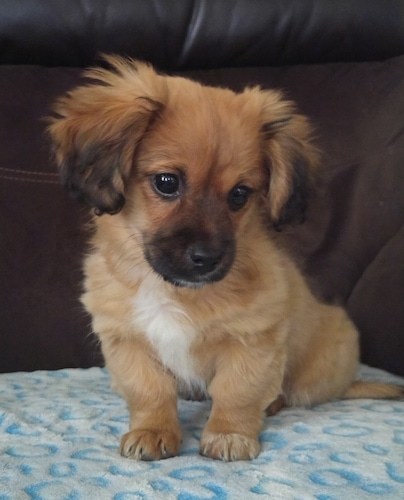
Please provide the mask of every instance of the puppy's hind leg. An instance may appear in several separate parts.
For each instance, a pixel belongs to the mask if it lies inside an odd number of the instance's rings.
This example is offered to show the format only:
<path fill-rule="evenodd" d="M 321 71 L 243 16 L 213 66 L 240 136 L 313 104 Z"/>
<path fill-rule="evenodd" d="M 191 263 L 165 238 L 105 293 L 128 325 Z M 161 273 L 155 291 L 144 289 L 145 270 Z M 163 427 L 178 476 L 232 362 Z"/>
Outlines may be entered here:
<path fill-rule="evenodd" d="M 336 399 L 340 399 L 344 397 L 355 379 L 358 367 L 359 355 L 358 333 L 355 327 L 348 317 L 343 309 L 337 307 L 318 304 L 318 316 L 312 330 L 307 337 L 308 342 L 298 346 L 295 363 L 287 373 L 284 389 L 287 405 L 292 406 L 310 406 Z"/>
<path fill-rule="evenodd" d="M 318 345 L 316 350 L 310 352 L 310 363 L 305 363 L 303 368 L 286 386 L 286 404 L 292 406 L 310 406 L 337 399 L 404 399 L 404 387 L 392 384 L 360 380 L 356 379 L 359 354 L 359 350 L 356 339 L 356 330 L 348 325 L 343 335 L 344 339 L 336 343 L 331 342 Z"/>

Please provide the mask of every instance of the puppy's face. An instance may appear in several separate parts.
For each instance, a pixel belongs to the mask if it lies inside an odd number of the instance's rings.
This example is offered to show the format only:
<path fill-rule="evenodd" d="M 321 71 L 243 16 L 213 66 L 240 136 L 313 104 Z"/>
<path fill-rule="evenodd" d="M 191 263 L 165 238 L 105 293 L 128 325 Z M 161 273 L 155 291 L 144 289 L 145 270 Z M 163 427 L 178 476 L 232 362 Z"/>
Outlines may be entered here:
<path fill-rule="evenodd" d="M 235 256 L 238 237 L 242 235 L 243 225 L 255 209 L 255 205 L 268 188 L 268 174 L 264 167 L 260 143 L 259 125 L 256 119 L 248 110 L 248 100 L 229 91 L 204 88 L 186 80 L 170 80 L 175 84 L 169 104 L 150 128 L 140 144 L 134 159 L 133 176 L 128 184 L 127 199 L 133 200 L 127 207 L 141 232 L 144 246 L 145 257 L 156 272 L 171 282 L 179 285 L 196 286 L 222 279 L 231 267 Z"/>
<path fill-rule="evenodd" d="M 291 103 L 282 100 L 279 93 L 252 88 L 238 94 L 226 89 L 206 87 L 186 79 L 160 76 L 146 65 L 111 58 L 114 70 L 93 70 L 90 75 L 102 83 L 77 89 L 59 102 L 56 108 L 57 115 L 49 129 L 56 147 L 56 156 L 63 178 L 69 189 L 95 209 L 97 214 L 120 212 L 140 236 L 145 258 L 153 269 L 166 280 L 176 285 L 195 287 L 221 280 L 231 269 L 240 243 L 247 234 L 250 224 L 257 224 L 264 211 L 275 226 L 301 218 L 305 208 L 307 187 L 316 155 L 309 142 L 309 126 L 303 117 L 295 114 Z"/>

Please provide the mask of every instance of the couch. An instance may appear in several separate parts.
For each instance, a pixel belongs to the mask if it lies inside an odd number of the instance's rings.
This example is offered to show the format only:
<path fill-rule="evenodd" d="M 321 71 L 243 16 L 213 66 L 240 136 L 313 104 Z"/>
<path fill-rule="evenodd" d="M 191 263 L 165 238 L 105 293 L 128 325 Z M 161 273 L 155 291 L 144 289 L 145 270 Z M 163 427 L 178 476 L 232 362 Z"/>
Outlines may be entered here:
<path fill-rule="evenodd" d="M 404 0 L 57 0 L 2 0 L 0 7 L 0 340 L 0 392 L 4 399 L 0 411 L 0 453 L 6 459 L 0 469 L 0 498 L 96 498 L 155 498 L 243 498 L 259 496 L 278 498 L 342 498 L 362 498 L 379 493 L 395 499 L 404 495 L 404 473 L 402 467 L 404 411 L 403 402 L 336 402 L 313 410 L 290 409 L 269 420 L 262 434 L 263 455 L 250 464 L 214 464 L 197 456 L 197 439 L 208 407 L 206 403 L 180 402 L 186 433 L 183 455 L 156 465 L 123 462 L 116 451 L 119 434 L 125 430 L 127 415 L 122 401 L 110 391 L 99 348 L 91 332 L 90 320 L 80 304 L 82 255 L 86 252 L 88 210 L 73 201 L 60 185 L 45 131 L 45 119 L 55 98 L 81 81 L 83 68 L 100 62 L 100 53 L 117 53 L 152 62 L 161 71 L 189 76 L 205 83 L 238 89 L 255 84 L 282 89 L 313 122 L 322 156 L 322 181 L 302 225 L 285 229 L 279 236 L 306 273 L 312 288 L 326 300 L 343 304 L 361 332 L 362 375 L 392 380 L 404 375 Z"/>

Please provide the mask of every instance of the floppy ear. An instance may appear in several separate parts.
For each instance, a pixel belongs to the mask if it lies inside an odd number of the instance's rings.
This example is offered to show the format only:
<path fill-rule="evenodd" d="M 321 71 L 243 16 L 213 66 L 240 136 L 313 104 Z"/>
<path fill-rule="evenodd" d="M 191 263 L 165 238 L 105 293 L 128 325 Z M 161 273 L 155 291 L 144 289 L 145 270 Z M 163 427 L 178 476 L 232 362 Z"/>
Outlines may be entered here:
<path fill-rule="evenodd" d="M 262 106 L 262 122 L 261 131 L 264 153 L 269 171 L 269 188 L 267 198 L 267 204 L 271 219 L 275 228 L 279 230 L 287 223 L 300 223 L 304 221 L 308 199 L 313 183 L 318 162 L 318 152 L 311 142 L 312 129 L 307 118 L 302 115 L 296 113 L 294 103 L 283 99 L 281 92 L 271 91 L 260 91 L 264 100 Z"/>
<path fill-rule="evenodd" d="M 50 118 L 48 130 L 54 145 L 56 159 L 63 183 L 76 197 L 95 209 L 95 214 L 100 215 L 105 212 L 112 214 L 119 212 L 125 203 L 125 184 L 131 171 L 135 149 L 153 120 L 163 108 L 167 91 L 164 78 L 156 74 L 152 68 L 145 64 L 110 56 L 105 57 L 112 69 L 94 68 L 85 73 L 93 82 L 75 89 L 57 101 L 54 108 L 55 117 Z"/>

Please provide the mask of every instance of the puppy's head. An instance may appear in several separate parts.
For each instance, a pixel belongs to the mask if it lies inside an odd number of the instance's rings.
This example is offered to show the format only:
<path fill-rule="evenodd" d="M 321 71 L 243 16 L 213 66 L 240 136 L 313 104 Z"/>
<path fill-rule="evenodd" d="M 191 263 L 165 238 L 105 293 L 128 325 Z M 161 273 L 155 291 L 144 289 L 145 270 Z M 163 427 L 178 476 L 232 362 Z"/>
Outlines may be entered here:
<path fill-rule="evenodd" d="M 193 287 L 221 280 L 230 270 L 244 239 L 251 237 L 251 227 L 261 224 L 262 213 L 266 213 L 275 227 L 303 219 L 311 175 L 316 163 L 316 153 L 309 140 L 310 128 L 306 119 L 296 113 L 291 102 L 283 100 L 279 92 L 249 88 L 238 94 L 226 89 L 207 87 L 183 78 L 160 76 L 147 64 L 107 57 L 112 69 L 92 69 L 87 75 L 94 81 L 87 86 L 79 87 L 58 101 L 49 129 L 55 148 L 55 155 L 64 183 L 73 194 L 95 209 L 95 214 L 109 213 L 122 220 L 129 234 L 137 234 L 136 242 L 142 246 L 145 258 L 157 273 L 173 284 Z"/>

